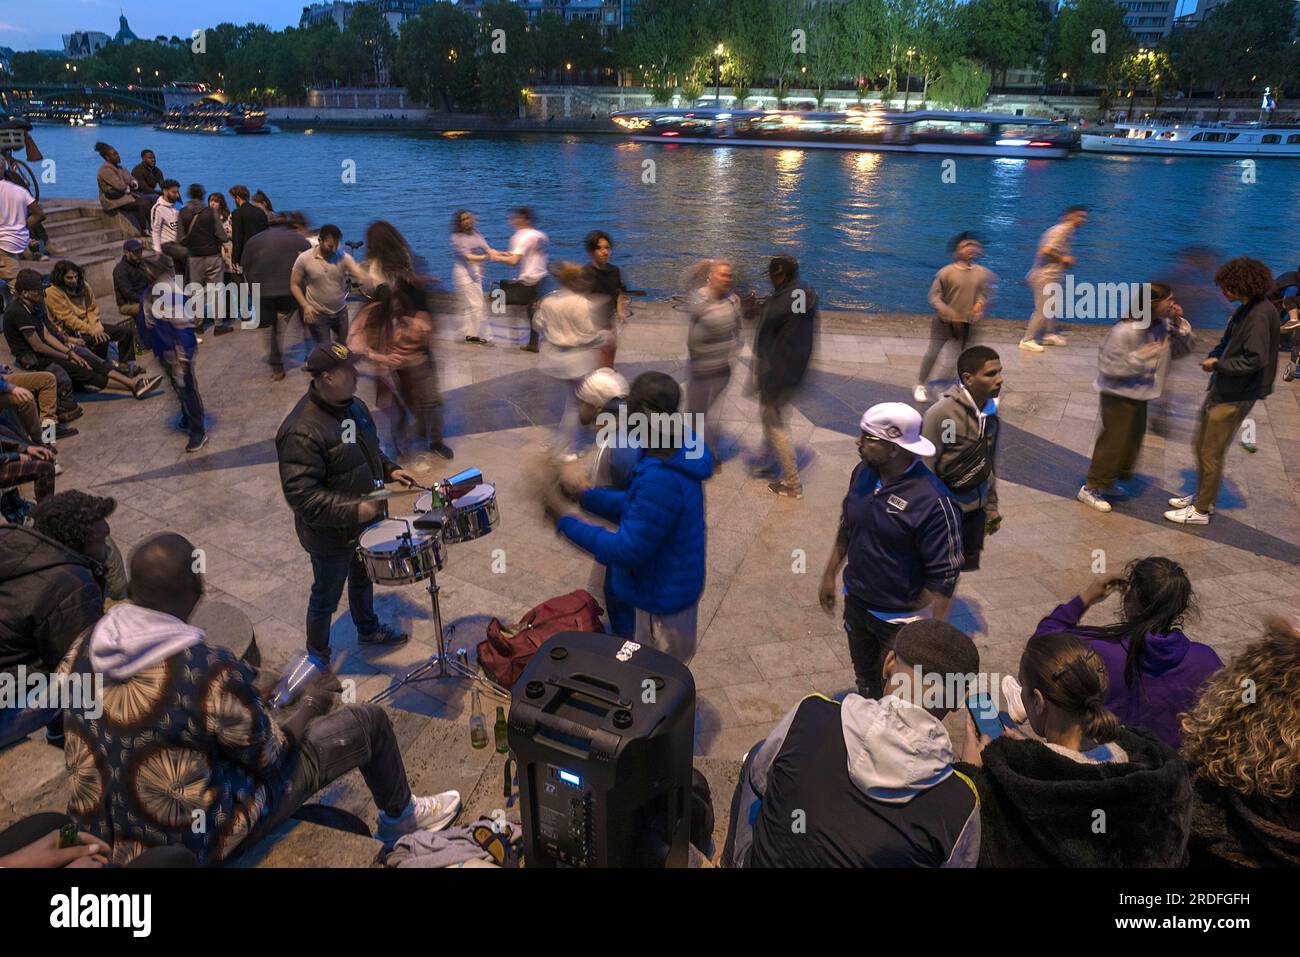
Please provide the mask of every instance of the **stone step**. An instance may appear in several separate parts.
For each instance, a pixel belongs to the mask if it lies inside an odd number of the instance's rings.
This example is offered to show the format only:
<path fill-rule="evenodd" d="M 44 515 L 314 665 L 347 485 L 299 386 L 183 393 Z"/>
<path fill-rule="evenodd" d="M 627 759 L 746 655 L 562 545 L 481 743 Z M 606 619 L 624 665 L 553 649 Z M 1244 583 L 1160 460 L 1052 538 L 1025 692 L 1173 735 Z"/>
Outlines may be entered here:
<path fill-rule="evenodd" d="M 74 232 L 60 232 L 50 231 L 50 240 L 57 248 L 59 252 L 48 252 L 52 256 L 58 258 L 67 258 L 77 262 L 80 255 L 86 250 L 111 242 L 119 244 L 122 242 L 119 231 L 115 228 L 92 225 Z"/>
<path fill-rule="evenodd" d="M 58 261 L 62 259 L 70 259 L 82 267 L 87 281 L 96 294 L 112 291 L 112 272 L 122 255 L 120 237 L 105 241 L 86 245 L 74 251 L 69 250 L 42 262 L 27 262 L 22 265 L 34 269 L 43 275 L 49 275 Z"/>
<path fill-rule="evenodd" d="M 243 854 L 233 866 L 237 868 L 367 867 L 376 866 L 381 843 L 377 840 L 309 822 L 290 820 Z"/>

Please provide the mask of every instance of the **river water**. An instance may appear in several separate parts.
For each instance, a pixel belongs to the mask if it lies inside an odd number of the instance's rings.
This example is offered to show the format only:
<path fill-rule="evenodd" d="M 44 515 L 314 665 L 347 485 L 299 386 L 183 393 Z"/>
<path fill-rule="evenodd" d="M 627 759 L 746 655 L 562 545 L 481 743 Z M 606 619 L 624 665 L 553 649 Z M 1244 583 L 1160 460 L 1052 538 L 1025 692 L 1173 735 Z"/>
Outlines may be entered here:
<path fill-rule="evenodd" d="M 436 275 L 449 276 L 447 228 L 456 207 L 475 210 L 488 242 L 504 250 L 510 234 L 505 215 L 512 206 L 531 205 L 551 240 L 552 259 L 584 259 L 581 241 L 588 229 L 601 228 L 615 236 L 615 257 L 630 285 L 662 298 L 681 291 L 683 271 L 697 258 L 729 256 L 749 283 L 763 278 L 766 258 L 779 250 L 794 254 L 825 305 L 873 311 L 924 312 L 932 273 L 947 261 L 945 241 L 964 228 L 979 231 L 988 243 L 985 264 L 1001 277 L 991 316 L 1027 317 L 1032 305 L 1024 280 L 1038 236 L 1068 204 L 1087 203 L 1093 216 L 1077 236 L 1075 280 L 1114 283 L 1165 279 L 1184 291 L 1189 318 L 1198 326 L 1222 326 L 1228 308 L 1205 284 L 1188 248 L 1210 247 L 1209 262 L 1244 254 L 1262 259 L 1276 271 L 1295 269 L 1300 252 L 1300 164 L 1293 160 L 1259 161 L 1252 180 L 1240 160 L 1081 155 L 1062 161 L 958 157 L 945 183 L 943 157 L 839 151 L 639 144 L 611 136 L 534 134 L 507 136 L 315 131 L 246 137 L 164 132 L 141 126 L 39 127 L 34 132 L 43 153 L 57 163 L 42 195 L 87 198 L 95 194 L 96 140 L 117 146 L 129 168 L 143 147 L 153 148 L 167 176 L 223 192 L 236 182 L 267 192 L 277 209 L 302 209 L 314 225 L 333 221 L 348 239 L 361 239 L 366 223 L 384 217 L 402 230 Z"/>

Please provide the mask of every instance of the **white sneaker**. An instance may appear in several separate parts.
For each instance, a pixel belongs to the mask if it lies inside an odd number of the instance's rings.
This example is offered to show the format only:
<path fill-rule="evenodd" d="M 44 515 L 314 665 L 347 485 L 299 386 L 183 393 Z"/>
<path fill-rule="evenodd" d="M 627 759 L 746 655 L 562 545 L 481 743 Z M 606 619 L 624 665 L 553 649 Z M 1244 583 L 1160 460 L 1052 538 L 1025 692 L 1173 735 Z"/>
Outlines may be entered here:
<path fill-rule="evenodd" d="M 1053 346 L 1064 346 L 1067 344 L 1067 340 L 1063 337 L 1057 334 L 1049 334 L 1044 337 L 1044 343 Z"/>
<path fill-rule="evenodd" d="M 1085 486 L 1082 486 L 1077 495 L 1077 500 L 1100 512 L 1108 512 L 1112 511 L 1112 507 L 1110 503 L 1104 499 L 1101 495 Z"/>
<path fill-rule="evenodd" d="M 425 797 L 412 796 L 412 811 L 398 818 L 391 818 L 381 811 L 378 817 L 378 825 L 375 837 L 387 845 L 392 845 L 402 836 L 418 830 L 440 831 L 452 823 L 461 807 L 461 796 L 457 790 L 449 790 L 439 794 Z"/>
<path fill-rule="evenodd" d="M 1185 495 L 1187 496 L 1173 497 L 1168 500 L 1168 505 L 1174 509 L 1184 509 L 1193 504 L 1195 499 L 1195 495 Z"/>
<path fill-rule="evenodd" d="M 1210 520 L 1210 515 L 1197 510 L 1194 505 L 1188 505 L 1188 507 L 1171 510 L 1164 513 L 1164 519 L 1178 524 L 1191 525 L 1208 525 Z"/>
<path fill-rule="evenodd" d="M 1020 340 L 1019 349 L 1031 352 L 1040 353 L 1045 351 L 1043 346 L 1031 339 Z"/>
<path fill-rule="evenodd" d="M 925 385 L 921 384 L 916 384 L 913 389 L 913 398 L 916 403 L 923 403 L 928 402 L 928 393 Z"/>

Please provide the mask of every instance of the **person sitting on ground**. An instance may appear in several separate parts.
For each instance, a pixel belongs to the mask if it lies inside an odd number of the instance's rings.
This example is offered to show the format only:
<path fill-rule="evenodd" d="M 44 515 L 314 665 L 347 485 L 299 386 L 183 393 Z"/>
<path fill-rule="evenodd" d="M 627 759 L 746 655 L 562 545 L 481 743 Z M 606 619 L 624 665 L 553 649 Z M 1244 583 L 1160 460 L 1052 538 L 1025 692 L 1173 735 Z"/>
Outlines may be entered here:
<path fill-rule="evenodd" d="M 206 644 L 204 632 L 188 623 L 205 590 L 202 576 L 194 571 L 195 546 L 179 534 L 161 533 L 145 540 L 130 555 L 130 601 L 113 606 L 88 635 L 77 641 L 64 668 L 67 673 L 103 676 L 102 717 L 92 721 L 86 709 L 66 709 L 68 740 L 65 757 L 72 784 L 68 811 L 80 829 L 111 845 L 110 864 L 128 864 L 149 847 L 183 844 L 204 866 L 228 862 L 275 830 L 311 797 L 352 769 L 360 769 L 379 811 L 377 837 L 388 846 L 415 830 L 440 830 L 450 824 L 460 808 L 460 795 L 453 789 L 431 797 L 412 797 L 397 740 L 386 711 L 375 705 L 348 705 L 328 714 L 332 700 L 322 679 L 307 690 L 297 711 L 281 725 L 268 714 L 254 685 L 255 672 L 227 650 Z"/>
<path fill-rule="evenodd" d="M 46 423 L 53 423 L 53 439 L 75 436 L 79 431 L 66 423 L 60 416 L 60 379 L 52 372 L 44 371 L 22 372 L 0 363 L 0 413 L 8 412 L 20 426 L 29 440 L 34 443 L 47 444 Z M 71 384 L 64 374 L 67 393 L 71 393 Z"/>
<path fill-rule="evenodd" d="M 1176 752 L 1145 731 L 1125 728 L 1104 705 L 1109 676 L 1101 655 L 1073 634 L 1062 632 L 1031 639 L 1021 655 L 1018 679 L 1003 682 L 1009 712 L 1022 711 L 1039 740 L 1028 739 L 1017 729 L 1008 727 L 995 740 L 977 731 L 968 709 L 962 763 L 956 767 L 974 781 L 979 797 L 981 824 L 980 867 L 1176 867 L 1185 864 L 1191 809 L 1191 792 L 1185 764 Z"/>
<path fill-rule="evenodd" d="M 128 239 L 123 245 L 123 257 L 116 265 L 112 274 L 115 298 L 119 313 L 133 324 L 140 313 L 142 298 L 149 289 L 151 284 L 149 272 L 145 267 L 143 259 L 143 245 L 138 239 Z"/>
<path fill-rule="evenodd" d="M 55 492 L 56 452 L 39 441 L 34 442 L 24 434 L 20 426 L 9 412 L 0 412 L 0 488 L 5 490 L 0 496 L 0 512 L 8 521 L 17 522 L 28 514 L 30 504 L 20 497 L 17 487 L 29 482 L 33 484 L 35 501 L 40 502 Z"/>
<path fill-rule="evenodd" d="M 48 317 L 66 337 L 77 337 L 87 344 L 88 348 L 103 360 L 110 361 L 109 344 L 114 344 L 117 352 L 116 368 L 130 376 L 137 376 L 141 373 L 134 360 L 139 353 L 133 321 L 127 320 L 103 324 L 94 292 L 85 278 L 83 269 L 72 261 L 62 260 L 56 263 L 51 273 L 51 284 L 45 296 L 45 305 Z"/>
<path fill-rule="evenodd" d="M 697 611 L 705 580 L 707 538 L 704 517 L 704 481 L 713 475 L 713 455 L 701 437 L 692 433 L 678 412 L 682 393 L 674 378 L 656 371 L 639 375 L 629 392 L 628 411 L 642 425 L 644 452 L 625 491 L 592 487 L 577 498 L 583 509 L 618 525 L 616 532 L 583 521 L 555 488 L 547 496 L 547 511 L 557 519 L 557 530 L 609 568 L 612 594 L 636 611 L 630 617 L 633 631 L 619 636 L 658 648 L 686 663 L 693 657 L 697 641 Z"/>
<path fill-rule="evenodd" d="M 140 154 L 141 160 L 132 170 L 131 174 L 138 184 L 140 191 L 155 194 L 159 194 L 165 177 L 161 168 L 157 165 L 155 153 L 149 149 L 143 149 Z"/>
<path fill-rule="evenodd" d="M 4 313 L 4 338 L 18 366 L 28 371 L 51 371 L 55 368 L 61 369 L 71 381 L 74 389 L 90 389 L 101 390 L 113 386 L 129 393 L 142 400 L 162 381 L 162 376 L 140 376 L 134 380 L 113 367 L 111 363 L 87 349 L 80 338 L 65 336 L 47 319 L 45 311 L 45 288 L 40 274 L 33 269 L 23 269 L 15 282 L 18 293 Z"/>
<path fill-rule="evenodd" d="M 1180 715 L 1191 706 L 1204 682 L 1224 665 L 1211 646 L 1189 640 L 1179 627 L 1194 610 L 1193 588 L 1182 566 L 1166 557 L 1150 557 L 1129 563 L 1123 575 L 1096 579 L 1069 601 L 1060 605 L 1040 622 L 1032 638 L 1067 631 L 1084 640 L 1100 655 L 1109 676 L 1105 705 L 1125 726 L 1144 728 L 1174 749 L 1181 747 Z M 1116 592 L 1121 595 L 1121 621 L 1101 628 L 1078 625 L 1087 610 Z"/>
<path fill-rule="evenodd" d="M 1281 617 L 1266 620 L 1266 636 L 1248 646 L 1225 668 L 1209 679 L 1197 701 L 1182 718 L 1183 753 L 1192 776 L 1194 804 L 1189 852 L 1192 867 L 1300 867 L 1300 754 L 1295 743 L 1300 732 L 1300 630 Z"/>
<path fill-rule="evenodd" d="M 78 637 L 103 615 L 103 565 L 107 558 L 108 519 L 116 505 L 114 499 L 94 497 L 78 491 L 66 491 L 43 500 L 33 512 L 34 528 L 0 524 L 0 670 L 14 674 L 19 667 L 48 674 L 53 673 Z M 54 709 L 0 709 L 0 747 L 23 738 L 59 717 Z M 46 736 L 61 745 L 61 726 Z"/>
<path fill-rule="evenodd" d="M 42 278 L 35 270 L 23 269 L 19 274 L 15 283 L 17 294 L 4 313 L 3 322 L 5 340 L 18 366 L 26 371 L 51 371 L 57 367 L 69 378 L 76 390 L 102 390 L 111 386 L 130 392 L 137 399 L 144 399 L 161 382 L 161 376 L 140 376 L 133 380 L 85 347 L 80 338 L 64 336 L 47 318 L 44 303 L 45 296 Z"/>
<path fill-rule="evenodd" d="M 105 844 L 87 832 L 77 832 L 78 843 L 65 847 L 60 840 L 61 828 L 74 823 L 65 813 L 41 812 L 22 819 L 0 831 L 0 868 L 101 868 L 107 866 L 112 851 Z M 193 867 L 196 862 L 193 854 L 183 847 L 165 846 L 150 849 L 130 862 L 130 867 L 164 868 Z"/>
<path fill-rule="evenodd" d="M 122 165 L 120 154 L 110 145 L 99 141 L 94 148 L 104 161 L 97 172 L 97 183 L 101 208 L 107 212 L 116 212 L 123 215 L 139 236 L 148 233 L 149 212 L 156 199 L 156 194 L 140 192 L 140 185 Z"/>
<path fill-rule="evenodd" d="M 816 694 L 804 698 L 746 758 L 735 792 L 723 867 L 975 867 L 980 847 L 979 805 L 971 779 L 954 770 L 952 745 L 942 720 L 956 703 L 936 699 L 927 681 L 939 680 L 945 688 L 979 673 L 979 653 L 970 637 L 945 622 L 930 620 L 904 625 L 882 663 L 886 692 L 878 701 L 849 692 L 842 703 Z M 791 828 L 795 819 L 804 822 L 803 829 Z"/>

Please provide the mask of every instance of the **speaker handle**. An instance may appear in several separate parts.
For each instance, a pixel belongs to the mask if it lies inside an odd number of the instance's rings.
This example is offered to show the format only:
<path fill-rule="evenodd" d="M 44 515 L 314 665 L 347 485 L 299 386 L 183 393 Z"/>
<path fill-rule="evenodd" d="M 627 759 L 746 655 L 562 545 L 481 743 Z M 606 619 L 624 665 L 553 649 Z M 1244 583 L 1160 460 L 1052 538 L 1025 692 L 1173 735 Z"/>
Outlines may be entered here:
<path fill-rule="evenodd" d="M 597 679 L 582 675 L 575 675 L 571 677 L 554 677 L 547 679 L 550 685 L 575 693 L 584 694 L 597 700 L 617 708 L 629 708 L 633 705 L 630 701 L 613 696 L 609 693 L 607 684 L 603 682 L 596 683 Z M 585 677 L 588 681 L 581 681 Z"/>

